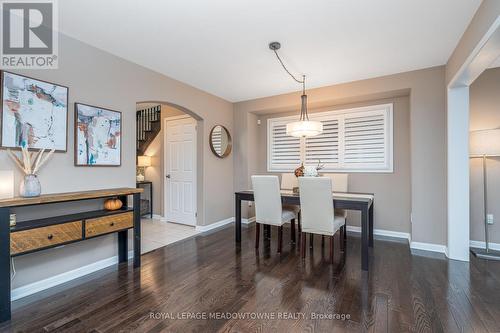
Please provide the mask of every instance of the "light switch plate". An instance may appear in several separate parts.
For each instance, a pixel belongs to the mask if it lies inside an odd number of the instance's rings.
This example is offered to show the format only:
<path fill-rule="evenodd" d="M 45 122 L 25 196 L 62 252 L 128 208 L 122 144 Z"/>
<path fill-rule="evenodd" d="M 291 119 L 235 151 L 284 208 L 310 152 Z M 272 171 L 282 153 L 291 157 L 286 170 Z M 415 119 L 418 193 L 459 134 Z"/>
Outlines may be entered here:
<path fill-rule="evenodd" d="M 494 218 L 493 214 L 487 214 L 487 224 L 491 225 L 494 224 Z"/>

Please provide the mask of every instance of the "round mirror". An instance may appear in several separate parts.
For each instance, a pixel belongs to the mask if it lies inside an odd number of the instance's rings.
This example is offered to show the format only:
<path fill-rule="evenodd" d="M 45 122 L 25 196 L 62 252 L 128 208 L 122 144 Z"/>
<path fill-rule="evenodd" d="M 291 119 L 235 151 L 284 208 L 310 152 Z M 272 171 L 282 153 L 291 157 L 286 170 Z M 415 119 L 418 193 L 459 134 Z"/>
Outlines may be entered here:
<path fill-rule="evenodd" d="M 228 130 L 224 126 L 220 125 L 215 125 L 212 129 L 210 133 L 210 147 L 212 151 L 217 157 L 222 158 L 226 157 L 230 154 L 232 147 L 231 137 Z"/>

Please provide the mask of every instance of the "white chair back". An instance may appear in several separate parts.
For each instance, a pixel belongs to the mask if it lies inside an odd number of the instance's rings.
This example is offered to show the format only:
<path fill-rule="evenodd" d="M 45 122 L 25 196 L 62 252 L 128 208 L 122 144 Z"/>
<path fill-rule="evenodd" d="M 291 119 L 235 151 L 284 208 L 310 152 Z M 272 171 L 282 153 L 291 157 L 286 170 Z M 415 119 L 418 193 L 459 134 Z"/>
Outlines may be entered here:
<path fill-rule="evenodd" d="M 334 226 L 334 210 L 332 192 L 332 180 L 328 177 L 299 177 L 300 200 L 301 212 L 301 224 L 303 232 L 310 233 L 333 235 L 335 231 Z"/>
<path fill-rule="evenodd" d="M 348 174 L 332 173 L 328 174 L 324 174 L 325 177 L 329 177 L 332 181 L 332 187 L 334 192 L 348 192 Z"/>
<path fill-rule="evenodd" d="M 286 190 L 293 190 L 294 187 L 298 187 L 298 180 L 294 173 L 282 173 L 281 176 L 281 189 Z"/>
<path fill-rule="evenodd" d="M 282 206 L 278 176 L 251 176 L 251 177 L 254 194 L 256 219 L 257 224 L 258 223 L 277 225 L 282 225 Z"/>

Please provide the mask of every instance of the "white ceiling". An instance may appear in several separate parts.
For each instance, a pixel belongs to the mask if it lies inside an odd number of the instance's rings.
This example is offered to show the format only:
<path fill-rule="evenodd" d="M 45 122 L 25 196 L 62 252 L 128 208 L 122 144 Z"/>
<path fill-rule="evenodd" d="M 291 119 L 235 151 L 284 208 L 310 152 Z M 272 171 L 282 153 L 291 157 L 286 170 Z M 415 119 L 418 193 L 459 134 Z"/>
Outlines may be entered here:
<path fill-rule="evenodd" d="M 99 48 L 233 102 L 300 90 L 299 86 L 285 74 L 267 44 L 276 40 L 282 43 L 281 55 L 292 71 L 307 74 L 309 88 L 341 83 L 445 64 L 482 0 L 308 0 L 166 0 L 60 0 L 60 29 L 66 34 Z"/>

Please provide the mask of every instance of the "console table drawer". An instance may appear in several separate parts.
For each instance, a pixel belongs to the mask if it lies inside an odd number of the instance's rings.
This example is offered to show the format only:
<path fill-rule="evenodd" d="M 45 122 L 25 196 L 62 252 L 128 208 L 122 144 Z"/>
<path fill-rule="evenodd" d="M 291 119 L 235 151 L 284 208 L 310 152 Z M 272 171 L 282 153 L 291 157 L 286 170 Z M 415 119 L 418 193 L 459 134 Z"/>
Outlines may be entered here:
<path fill-rule="evenodd" d="M 85 221 L 85 236 L 88 238 L 103 234 L 112 232 L 133 227 L 133 212 L 127 212 L 98 218 L 90 219 Z"/>
<path fill-rule="evenodd" d="M 66 223 L 21 231 L 11 233 L 10 238 L 10 247 L 11 255 L 19 254 L 57 245 L 82 239 L 82 222 L 80 221 Z"/>

